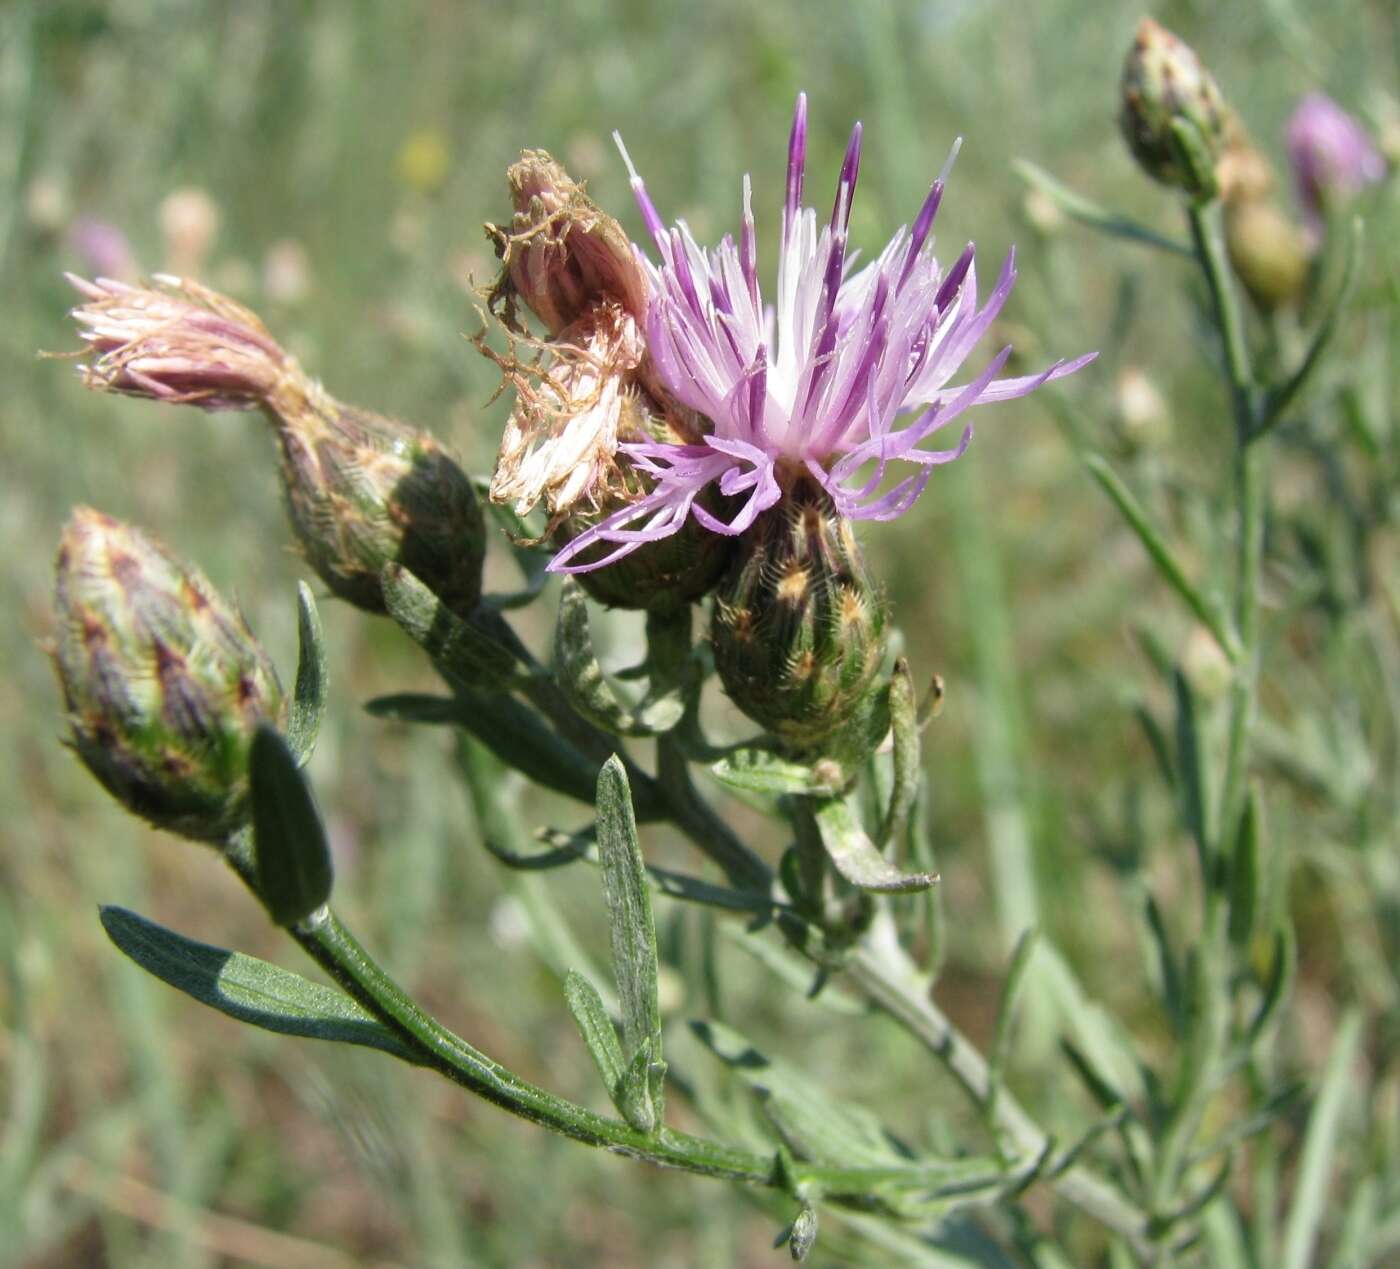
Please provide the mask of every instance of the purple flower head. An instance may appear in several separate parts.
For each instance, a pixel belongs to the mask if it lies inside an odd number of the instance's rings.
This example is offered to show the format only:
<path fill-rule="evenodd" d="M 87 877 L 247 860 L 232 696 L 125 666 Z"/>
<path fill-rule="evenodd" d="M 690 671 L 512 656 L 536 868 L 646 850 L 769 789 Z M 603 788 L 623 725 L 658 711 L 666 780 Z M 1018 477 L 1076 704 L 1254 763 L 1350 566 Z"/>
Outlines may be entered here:
<path fill-rule="evenodd" d="M 1350 198 L 1369 185 L 1380 182 L 1386 174 L 1386 163 L 1366 129 L 1327 95 L 1313 91 L 1303 98 L 1286 124 L 1286 144 L 1306 216 L 1313 231 L 1320 234 L 1323 227 L 1323 212 L 1327 205 Z"/>
<path fill-rule="evenodd" d="M 961 456 L 971 439 L 970 424 L 952 448 L 925 448 L 923 444 L 974 405 L 1010 400 L 1082 367 L 1097 354 L 1058 363 L 1036 376 L 996 379 L 1011 350 L 1005 347 L 970 383 L 948 386 L 1001 309 L 1014 283 L 1014 253 L 1009 254 L 991 294 L 979 309 L 972 244 L 946 270 L 933 258 L 931 230 L 948 169 L 935 180 L 911 228 L 901 227 L 875 260 L 856 271 L 847 231 L 861 154 L 861 124 L 852 130 L 829 219 L 802 205 L 807 133 L 806 97 L 799 95 L 791 131 L 775 306 L 766 306 L 760 293 L 750 181 L 745 176 L 739 242 L 727 235 L 713 251 L 699 247 L 682 221 L 668 231 L 624 150 L 634 193 L 661 262 L 655 266 L 639 252 L 651 287 L 646 316 L 647 348 L 657 373 L 673 397 L 711 422 L 712 430 L 697 443 L 631 442 L 618 447 L 655 482 L 647 494 L 574 539 L 551 562 L 553 572 L 581 572 L 613 562 L 644 544 L 676 533 L 690 516 L 715 534 L 739 535 L 780 498 L 793 476 L 806 471 L 826 490 L 842 517 L 890 520 L 912 507 L 937 466 Z M 696 497 L 711 484 L 730 501 L 727 521 L 700 504 Z M 569 563 L 576 555 L 601 540 L 618 548 L 588 565 Z M 893 463 L 908 464 L 913 472 L 888 488 L 885 476 Z"/>

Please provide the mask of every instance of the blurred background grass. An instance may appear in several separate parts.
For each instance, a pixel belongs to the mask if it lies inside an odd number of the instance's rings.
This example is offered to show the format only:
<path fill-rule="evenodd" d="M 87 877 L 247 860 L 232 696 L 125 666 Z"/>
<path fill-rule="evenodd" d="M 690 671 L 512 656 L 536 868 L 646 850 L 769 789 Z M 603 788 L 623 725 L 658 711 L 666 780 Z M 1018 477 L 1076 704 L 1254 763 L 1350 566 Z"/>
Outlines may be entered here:
<path fill-rule="evenodd" d="M 1072 185 L 1173 232 L 1172 206 L 1130 168 L 1113 121 L 1118 68 L 1141 7 L 1101 0 L 886 3 L 586 0 L 566 6 L 253 0 L 9 0 L 0 10 L 0 446 L 9 601 L 0 616 L 0 999 L 0 1097 L 7 1102 L 0 1158 L 0 1257 L 31 1265 L 753 1264 L 770 1262 L 774 1221 L 722 1186 L 647 1170 L 550 1138 L 406 1067 L 241 1029 L 150 981 L 107 946 L 94 915 L 98 901 L 127 904 L 192 935 L 297 965 L 296 956 L 212 858 L 120 815 L 61 746 L 56 694 L 44 655 L 52 548 L 70 505 L 87 502 L 153 529 L 235 595 L 286 674 L 294 662 L 294 586 L 305 571 L 287 544 L 269 441 L 255 417 L 180 412 L 85 394 L 67 364 L 34 357 L 73 347 L 62 269 L 190 270 L 249 304 L 338 396 L 436 428 L 476 471 L 488 470 L 506 404 L 487 404 L 495 374 L 462 337 L 479 326 L 472 290 L 494 271 L 480 224 L 508 216 L 503 171 L 522 147 L 547 147 L 636 233 L 639 227 L 608 132 L 620 127 L 664 215 L 685 215 L 704 242 L 736 223 L 741 174 L 751 170 L 769 278 L 787 122 L 798 89 L 812 99 L 812 192 L 831 181 L 851 120 L 864 119 L 868 146 L 852 234 L 870 252 L 910 215 L 957 134 L 966 140 L 938 228 L 947 255 L 975 236 L 987 271 L 1016 239 L 1022 278 L 1004 319 L 1027 363 L 1105 349 L 1065 398 L 1079 428 L 1170 489 L 1215 477 L 1227 446 L 1223 404 L 1172 263 L 1067 227 L 1047 234 L 1029 220 L 1011 160 L 1028 156 Z M 1189 859 L 1165 809 L 1146 800 L 1148 853 L 1123 843 L 1152 760 L 1130 717 L 1144 667 L 1125 630 L 1161 600 L 1141 554 L 1079 468 L 1063 430 L 1039 400 L 985 414 L 970 456 L 940 474 L 914 515 L 863 535 L 919 671 L 946 674 L 950 705 L 926 743 L 948 931 L 944 1005 L 975 1037 L 987 1037 L 1009 944 L 1028 921 L 1044 921 L 1086 983 L 1151 1048 L 1163 1024 L 1144 1009 L 1130 909 L 1149 878 L 1167 909 Z M 446 737 L 369 720 L 360 701 L 428 682 L 419 658 L 389 624 L 326 604 L 335 698 L 312 772 L 336 836 L 340 902 L 393 969 L 471 1040 L 526 1076 L 584 1100 L 597 1098 L 555 976 L 569 952 L 540 953 L 532 933 L 567 916 L 591 956 L 603 956 L 598 897 L 569 872 L 552 881 L 505 876 L 479 852 Z M 1361 110 L 1396 88 L 1397 24 L 1385 0 L 1334 0 L 1323 17 L 1293 0 L 1217 3 L 1155 5 L 1153 14 L 1199 48 L 1266 150 L 1301 92 L 1321 86 Z M 897 1122 L 935 1125 L 956 1108 L 950 1092 L 894 1029 L 805 1005 L 720 939 L 728 1017 Z M 1118 372 L 1144 362 L 1174 402 L 1169 439 L 1126 440 L 1112 413 Z M 668 912 L 675 1017 L 706 1012 L 695 964 L 707 920 Z M 1328 1027 L 1342 917 L 1318 916 L 1303 967 L 1319 1029 Z M 1033 1050 L 1021 1074 L 1032 1102 L 1049 1090 Z M 1168 619 L 1157 631 L 1174 654 L 1191 634 Z M 1205 504 L 1183 495 L 1182 519 L 1209 520 Z M 612 635 L 620 659 L 636 627 L 620 620 Z"/>

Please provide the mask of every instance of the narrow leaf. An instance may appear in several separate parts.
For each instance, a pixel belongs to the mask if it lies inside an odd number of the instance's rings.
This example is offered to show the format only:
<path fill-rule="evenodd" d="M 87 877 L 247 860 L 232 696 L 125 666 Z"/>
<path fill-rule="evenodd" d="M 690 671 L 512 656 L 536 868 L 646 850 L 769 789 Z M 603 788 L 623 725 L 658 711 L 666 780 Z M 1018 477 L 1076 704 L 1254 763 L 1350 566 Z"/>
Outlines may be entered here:
<path fill-rule="evenodd" d="M 823 844 L 832 863 L 843 878 L 858 889 L 886 893 L 908 893 L 927 889 L 939 881 L 936 873 L 902 871 L 884 857 L 859 825 L 851 808 L 844 799 L 829 799 L 816 808 L 816 818 Z"/>
<path fill-rule="evenodd" d="M 1048 196 L 1053 204 L 1072 219 L 1102 233 L 1189 257 L 1193 254 L 1188 245 L 1149 228 L 1125 216 L 1111 212 L 1070 189 L 1037 165 L 1026 160 L 1016 160 L 1013 165 L 1018 174 L 1031 185 Z"/>
<path fill-rule="evenodd" d="M 1250 787 L 1238 831 L 1235 845 L 1230 857 L 1228 930 L 1231 943 L 1239 951 L 1244 952 L 1252 941 L 1261 898 L 1262 872 L 1260 864 L 1262 826 L 1262 809 L 1257 788 Z"/>
<path fill-rule="evenodd" d="M 1339 325 L 1339 319 L 1349 300 L 1355 283 L 1363 236 L 1363 222 L 1357 218 L 1352 221 L 1341 280 L 1337 291 L 1322 320 L 1306 355 L 1295 373 L 1268 397 L 1260 420 L 1251 435 L 1250 440 L 1258 439 L 1279 423 L 1293 402 L 1307 385 L 1322 362 Z"/>
<path fill-rule="evenodd" d="M 668 703 L 657 702 L 656 718 L 648 721 L 621 700 L 607 678 L 596 655 L 591 636 L 586 593 L 574 579 L 567 577 L 561 594 L 554 644 L 554 665 L 556 682 L 580 717 L 615 735 L 648 736 L 674 726 L 684 710 L 679 698 Z"/>
<path fill-rule="evenodd" d="M 453 697 L 423 693 L 397 693 L 374 698 L 364 704 L 364 709 L 373 716 L 401 722 L 425 725 L 462 725 L 462 710 L 460 702 Z"/>
<path fill-rule="evenodd" d="M 1186 603 L 1232 661 L 1238 657 L 1238 643 L 1219 605 L 1209 599 L 1188 579 L 1182 566 L 1135 496 L 1100 455 L 1088 453 L 1083 460 L 1090 473 L 1110 497 L 1141 542 L 1164 579 Z"/>
<path fill-rule="evenodd" d="M 101 922 L 110 939 L 125 955 L 148 972 L 200 1002 L 234 1018 L 273 1032 L 377 1048 L 414 1064 L 422 1061 L 415 1051 L 349 996 L 259 959 L 190 939 L 121 907 L 107 906 L 100 909 Z"/>
<path fill-rule="evenodd" d="M 1144 899 L 1143 912 L 1145 921 L 1157 958 L 1163 1003 L 1179 1035 L 1185 1024 L 1186 1004 L 1181 972 L 1177 957 L 1172 947 L 1160 907 L 1150 892 Z"/>
<path fill-rule="evenodd" d="M 638 841 L 628 781 L 621 760 L 615 756 L 603 766 L 597 781 L 597 836 L 617 987 L 622 1008 L 623 1054 L 630 1068 L 645 1048 L 649 1072 L 662 1063 L 661 1024 L 658 996 L 658 953 L 647 876 Z M 648 1089 L 658 1127 L 661 1119 L 662 1092 L 659 1075 L 648 1079 Z"/>
<path fill-rule="evenodd" d="M 314 750 L 324 715 L 327 695 L 328 674 L 323 631 L 316 605 L 310 588 L 303 582 L 298 584 L 298 625 L 299 653 L 293 697 L 290 708 L 287 735 L 288 743 L 300 766 L 305 766 Z"/>
<path fill-rule="evenodd" d="M 653 1095 L 654 1065 L 651 1060 L 651 1044 L 649 1039 L 644 1041 L 623 1069 L 614 1094 L 615 1104 L 626 1122 L 640 1133 L 651 1134 L 661 1126 L 660 1107 Z"/>
<path fill-rule="evenodd" d="M 709 770 L 719 782 L 737 791 L 775 796 L 787 794 L 833 794 L 837 792 L 845 776 L 837 764 L 826 762 L 812 766 L 787 760 L 768 750 L 746 746 L 734 749 L 710 766 Z"/>
<path fill-rule="evenodd" d="M 591 805 L 596 798 L 597 766 L 548 724 L 538 712 L 508 696 L 461 689 L 458 694 L 460 709 L 457 722 L 507 765 L 540 785 Z"/>
<path fill-rule="evenodd" d="M 813 1161 L 853 1168 L 902 1166 L 910 1162 L 875 1116 L 864 1108 L 839 1101 L 793 1064 L 764 1054 L 740 1033 L 716 1021 L 692 1021 L 691 1028 L 698 1039 L 752 1089 L 788 1147 Z"/>
<path fill-rule="evenodd" d="M 279 733 L 264 725 L 255 735 L 250 754 L 250 779 L 258 893 L 276 924 L 290 927 L 304 920 L 329 900 L 333 882 L 332 862 L 324 828 L 294 754 Z"/>
<path fill-rule="evenodd" d="M 448 609 L 421 580 L 400 565 L 392 564 L 385 568 L 381 580 L 388 612 L 406 633 L 426 651 L 442 669 L 456 681 L 472 687 L 507 687 L 517 676 L 518 663 L 515 653 L 478 626 L 463 619 Z"/>
<path fill-rule="evenodd" d="M 1173 681 L 1176 708 L 1175 729 L 1175 751 L 1179 798 L 1183 820 L 1196 844 L 1204 886 L 1210 887 L 1214 881 L 1209 840 L 1207 836 L 1208 808 L 1195 696 L 1185 676 L 1177 671 Z"/>
<path fill-rule="evenodd" d="M 613 1023 L 596 989 L 588 979 L 572 969 L 567 972 L 565 980 L 565 998 L 574 1021 L 609 1095 L 617 1104 L 624 1068 L 624 1058 Z"/>
<path fill-rule="evenodd" d="M 1276 928 L 1274 939 L 1274 948 L 1269 977 L 1264 986 L 1263 997 L 1249 1028 L 1249 1038 L 1251 1045 L 1262 1036 L 1273 1020 L 1282 1004 L 1290 996 L 1297 966 L 1296 936 L 1290 924 L 1283 922 Z"/>
<path fill-rule="evenodd" d="M 889 706 L 891 719 L 893 776 L 888 806 L 877 838 L 877 846 L 884 848 L 901 839 L 918 792 L 920 768 L 919 713 L 914 686 L 907 660 L 901 657 L 896 660 L 889 688 Z"/>
<path fill-rule="evenodd" d="M 1038 939 L 1038 932 L 1033 928 L 1027 928 L 1018 938 L 1004 985 L 996 1021 L 993 1042 L 988 1065 L 988 1079 L 984 1113 L 988 1121 L 995 1122 L 996 1105 L 1004 1080 L 1005 1070 L 1010 1054 L 1017 1008 Z"/>
<path fill-rule="evenodd" d="M 475 481 L 477 492 L 483 504 L 510 542 L 512 555 L 522 575 L 525 585 L 521 591 L 484 597 L 483 603 L 499 611 L 525 606 L 538 597 L 549 579 L 546 569 L 552 553 L 546 545 L 537 542 L 537 536 L 526 522 L 511 509 L 490 498 L 489 482 Z"/>
<path fill-rule="evenodd" d="M 1308 1269 L 1326 1211 L 1344 1104 L 1353 1082 L 1353 1068 L 1361 1038 L 1361 1014 L 1353 1008 L 1344 1015 L 1338 1028 L 1304 1137 L 1301 1159 L 1291 1201 L 1283 1240 L 1281 1269 Z"/>

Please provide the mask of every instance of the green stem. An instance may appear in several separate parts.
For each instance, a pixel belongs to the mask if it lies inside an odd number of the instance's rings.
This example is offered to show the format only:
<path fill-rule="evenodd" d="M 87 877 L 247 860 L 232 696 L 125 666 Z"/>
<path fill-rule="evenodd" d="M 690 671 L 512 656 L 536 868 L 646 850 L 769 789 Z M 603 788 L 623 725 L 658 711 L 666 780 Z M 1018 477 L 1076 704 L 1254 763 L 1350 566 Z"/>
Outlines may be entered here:
<path fill-rule="evenodd" d="M 1233 413 L 1241 444 L 1245 443 L 1253 430 L 1255 408 L 1253 379 L 1241 312 L 1230 279 L 1229 268 L 1220 236 L 1211 216 L 1212 204 L 1188 204 L 1188 217 L 1195 254 L 1204 273 L 1211 298 L 1214 316 L 1222 339 L 1227 377 L 1231 392 Z"/>
<path fill-rule="evenodd" d="M 622 1121 L 608 1119 L 524 1081 L 441 1025 L 408 997 L 329 910 L 318 923 L 309 922 L 290 931 L 296 940 L 345 990 L 423 1054 L 425 1064 L 461 1086 L 512 1113 L 578 1141 L 664 1166 L 749 1184 L 772 1184 L 774 1172 L 771 1159 L 667 1129 L 653 1135 L 637 1132 Z"/>
<path fill-rule="evenodd" d="M 993 1085 L 987 1060 L 928 997 L 927 984 L 898 942 L 894 929 L 886 915 L 852 953 L 845 970 L 869 999 L 937 1057 L 979 1110 L 986 1110 L 993 1101 Z M 1150 1218 L 1105 1180 L 1079 1165 L 1072 1166 L 1056 1177 L 1053 1155 L 1045 1171 L 1053 1178 L 1048 1182 L 1062 1198 L 1129 1242 L 1144 1260 L 1151 1254 Z M 991 1107 L 996 1128 L 1019 1156 L 1038 1159 L 1052 1144 L 1049 1136 L 1004 1087 L 998 1089 Z"/>
<path fill-rule="evenodd" d="M 686 755 L 678 739 L 671 733 L 657 738 L 657 782 L 675 823 L 691 840 L 722 869 L 730 883 L 738 889 L 768 894 L 772 886 L 773 874 L 767 864 L 738 837 L 699 794 L 690 778 Z"/>

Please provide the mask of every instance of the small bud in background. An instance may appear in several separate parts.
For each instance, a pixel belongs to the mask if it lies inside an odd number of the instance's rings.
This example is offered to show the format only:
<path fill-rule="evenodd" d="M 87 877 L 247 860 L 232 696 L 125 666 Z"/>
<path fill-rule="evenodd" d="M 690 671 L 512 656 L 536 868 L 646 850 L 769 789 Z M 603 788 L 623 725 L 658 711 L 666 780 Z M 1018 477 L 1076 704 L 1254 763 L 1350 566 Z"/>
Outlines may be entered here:
<path fill-rule="evenodd" d="M 1114 419 L 1124 441 L 1135 449 L 1151 449 L 1163 444 L 1170 438 L 1171 418 L 1169 405 L 1157 384 L 1139 367 L 1130 365 L 1123 368 L 1117 376 L 1114 387 Z"/>
<path fill-rule="evenodd" d="M 1201 700 L 1212 702 L 1221 699 L 1227 691 L 1233 678 L 1233 672 L 1228 656 L 1210 632 L 1203 626 L 1197 625 L 1192 628 L 1183 645 L 1180 655 L 1181 673 Z"/>
<path fill-rule="evenodd" d="M 1317 91 L 1305 95 L 1286 124 L 1285 140 L 1298 192 L 1309 226 L 1315 234 L 1322 234 L 1327 211 L 1345 204 L 1368 186 L 1384 180 L 1387 163 L 1367 130 L 1331 98 Z"/>
<path fill-rule="evenodd" d="M 220 227 L 221 215 L 218 206 L 205 190 L 193 187 L 174 190 L 162 201 L 159 211 L 159 221 L 164 243 L 166 272 L 179 275 L 192 276 L 205 272 L 209 254 Z"/>
<path fill-rule="evenodd" d="M 220 597 L 205 577 L 141 531 L 92 509 L 76 509 L 64 530 L 56 563 L 55 612 L 58 630 L 53 657 L 65 700 L 72 747 L 96 778 L 127 808 L 157 826 L 197 840 L 221 841 L 248 820 L 248 752 L 259 724 L 282 728 L 286 715 L 285 698 L 271 662 L 239 614 Z"/>
<path fill-rule="evenodd" d="M 72 211 L 67 186 L 53 176 L 41 175 L 34 178 L 27 187 L 24 194 L 24 208 L 29 225 L 39 233 L 56 235 L 68 224 Z"/>
<path fill-rule="evenodd" d="M 1213 167 L 1219 159 L 1231 115 L 1219 88 L 1194 51 L 1179 38 L 1148 17 L 1141 20 L 1122 72 L 1120 126 L 1131 152 L 1141 168 L 1153 179 L 1182 190 L 1195 200 L 1209 199 L 1217 192 Z M 1194 148 L 1202 163 L 1196 163 L 1176 130 L 1185 128 L 1197 139 Z"/>
<path fill-rule="evenodd" d="M 305 246 L 293 239 L 283 239 L 271 244 L 264 257 L 262 272 L 262 288 L 269 301 L 280 304 L 296 304 L 306 299 L 312 288 L 312 273 L 310 259 Z"/>
<path fill-rule="evenodd" d="M 885 603 L 869 577 L 849 522 L 837 515 L 828 494 L 806 476 L 799 476 L 780 502 L 762 515 L 739 540 L 737 558 L 716 593 L 710 635 L 716 668 L 728 696 L 738 708 L 780 738 L 791 755 L 820 758 L 869 703 L 885 655 L 888 614 Z"/>
<path fill-rule="evenodd" d="M 1225 215 L 1226 246 L 1231 265 L 1253 301 L 1263 310 L 1270 311 L 1297 302 L 1304 292 L 1311 269 L 1313 253 L 1308 235 L 1271 199 L 1255 199 L 1227 203 Z"/>
<path fill-rule="evenodd" d="M 126 280 L 134 279 L 140 273 L 127 237 L 118 227 L 107 221 L 91 216 L 81 216 L 72 222 L 68 235 L 68 245 L 81 262 L 85 271 L 107 278 Z"/>
<path fill-rule="evenodd" d="M 1033 187 L 1027 191 L 1022 200 L 1021 209 L 1026 222 L 1043 237 L 1048 238 L 1058 235 L 1068 223 L 1065 214 L 1051 196 L 1044 190 L 1037 187 Z"/>
<path fill-rule="evenodd" d="M 467 615 L 479 600 L 485 541 L 485 523 L 470 481 L 430 434 L 335 400 L 280 347 L 253 313 L 218 293 L 181 279 L 161 278 L 161 289 L 132 287 L 103 280 L 93 283 L 74 278 L 72 282 L 88 301 L 72 313 L 95 358 L 80 369 L 87 387 L 207 409 L 262 410 L 274 427 L 282 456 L 281 473 L 292 525 L 310 563 L 333 593 L 370 612 L 385 612 L 380 575 L 386 563 L 399 562 L 415 574 L 452 610 Z"/>

